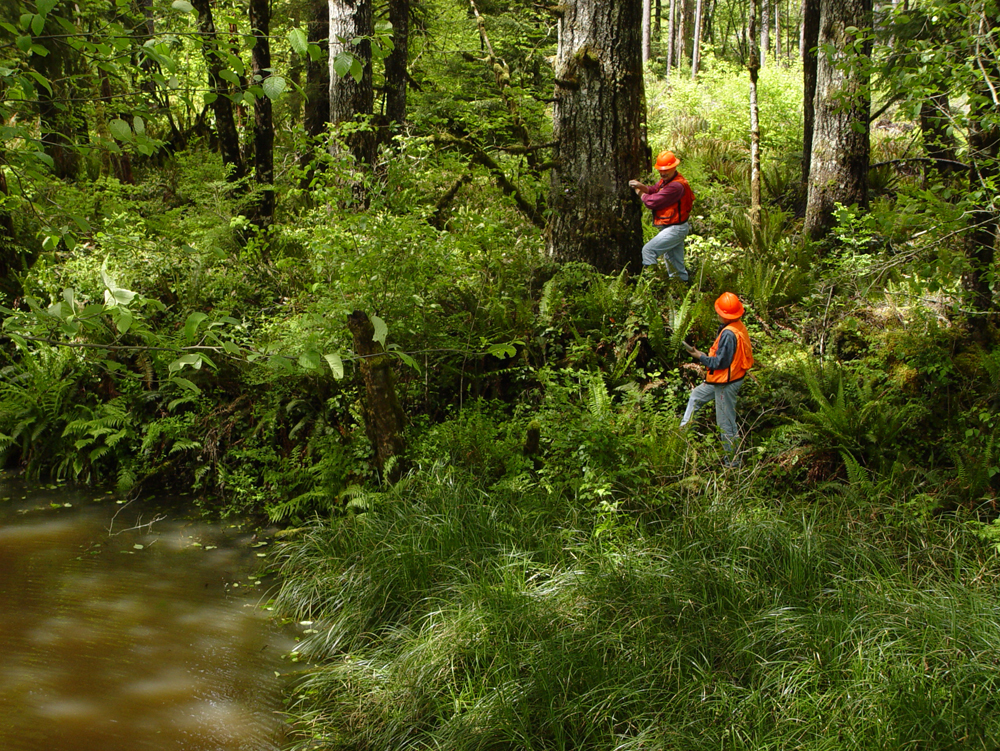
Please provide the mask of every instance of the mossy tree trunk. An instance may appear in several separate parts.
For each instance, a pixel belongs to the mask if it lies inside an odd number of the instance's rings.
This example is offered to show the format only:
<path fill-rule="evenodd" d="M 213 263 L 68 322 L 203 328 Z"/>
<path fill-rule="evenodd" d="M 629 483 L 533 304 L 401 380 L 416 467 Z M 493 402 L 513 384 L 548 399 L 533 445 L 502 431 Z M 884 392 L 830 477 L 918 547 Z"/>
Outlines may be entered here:
<path fill-rule="evenodd" d="M 804 232 L 813 240 L 824 238 L 834 226 L 833 212 L 837 203 L 866 208 L 870 151 L 869 122 L 870 109 L 869 62 L 870 42 L 859 40 L 859 30 L 871 27 L 872 0 L 822 0 L 819 26 L 815 105 Z"/>
<path fill-rule="evenodd" d="M 640 270 L 642 237 L 641 218 L 642 205 L 628 184 L 630 179 L 643 177 L 649 170 L 649 151 L 645 141 L 644 96 L 641 58 L 642 0 L 569 0 L 559 21 L 559 36 L 555 70 L 554 136 L 557 142 L 554 167 L 551 172 L 551 218 L 548 229 L 549 256 L 559 261 L 586 261 L 605 273 L 627 268 Z"/>
<path fill-rule="evenodd" d="M 348 317 L 348 327 L 353 336 L 355 352 L 360 357 L 360 368 L 366 391 L 366 397 L 364 410 L 367 436 L 375 450 L 376 463 L 380 472 L 385 473 L 391 457 L 398 457 L 389 474 L 390 479 L 397 480 L 403 469 L 401 459 L 405 446 L 402 433 L 405 425 L 405 417 L 395 391 L 394 358 L 386 353 L 382 345 L 374 339 L 374 327 L 368 315 L 361 311 L 354 311 Z"/>

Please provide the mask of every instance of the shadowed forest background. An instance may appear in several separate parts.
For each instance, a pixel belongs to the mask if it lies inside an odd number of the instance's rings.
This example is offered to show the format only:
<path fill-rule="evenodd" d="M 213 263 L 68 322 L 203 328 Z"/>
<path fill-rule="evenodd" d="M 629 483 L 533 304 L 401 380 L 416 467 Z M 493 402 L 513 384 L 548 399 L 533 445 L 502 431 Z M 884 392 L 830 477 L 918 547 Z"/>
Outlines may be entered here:
<path fill-rule="evenodd" d="M 3 298 L 0 443 L 5 466 L 31 478 L 112 486 L 120 498 L 165 489 L 190 493 L 206 515 L 250 517 L 283 528 L 282 584 L 270 604 L 281 617 L 305 624 L 289 669 L 288 710 L 295 749 L 994 749 L 998 743 L 1000 409 L 996 240 L 1000 128 L 998 8 L 994 2 L 789 2 L 588 0 L 560 5 L 434 0 L 295 2 L 4 2 L 0 34 L 0 289 Z M 680 342 L 707 348 L 717 333 L 712 301 L 725 290 L 744 301 L 757 365 L 739 394 L 744 467 L 726 470 L 710 407 L 682 434 L 678 417 L 699 374 Z M 692 285 L 639 271 L 639 250 L 654 230 L 627 180 L 652 180 L 652 155 L 670 148 L 697 196 L 686 253 Z"/>

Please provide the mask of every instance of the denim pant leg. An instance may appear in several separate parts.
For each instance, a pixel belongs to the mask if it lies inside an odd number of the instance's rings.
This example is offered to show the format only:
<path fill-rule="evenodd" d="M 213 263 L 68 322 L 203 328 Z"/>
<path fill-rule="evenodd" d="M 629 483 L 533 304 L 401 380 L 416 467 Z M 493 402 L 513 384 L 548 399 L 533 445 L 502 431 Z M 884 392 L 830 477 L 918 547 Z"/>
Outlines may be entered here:
<path fill-rule="evenodd" d="M 738 391 L 744 381 L 740 380 L 735 382 L 715 387 L 716 420 L 722 434 L 722 438 L 725 449 L 731 460 L 735 458 L 735 452 L 738 445 L 738 433 L 736 409 Z"/>
<path fill-rule="evenodd" d="M 690 224 L 686 222 L 682 224 L 667 226 L 660 230 L 657 235 L 644 245 L 642 251 L 642 261 L 644 266 L 654 265 L 660 255 L 665 255 L 671 276 L 677 275 L 686 282 L 688 278 L 688 273 L 684 263 L 684 241 L 690 230 Z"/>
<path fill-rule="evenodd" d="M 707 383 L 702 383 L 695 387 L 691 392 L 685 412 L 680 424 L 682 428 L 689 423 L 693 416 L 702 406 L 716 397 L 716 392 L 715 387 Z"/>

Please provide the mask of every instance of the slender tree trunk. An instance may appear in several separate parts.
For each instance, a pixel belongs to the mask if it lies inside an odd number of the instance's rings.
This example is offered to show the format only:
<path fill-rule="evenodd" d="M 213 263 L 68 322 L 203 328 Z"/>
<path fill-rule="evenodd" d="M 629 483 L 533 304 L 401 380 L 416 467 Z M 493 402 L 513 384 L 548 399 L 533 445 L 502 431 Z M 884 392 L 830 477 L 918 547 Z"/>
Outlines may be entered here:
<path fill-rule="evenodd" d="M 694 21 L 694 28 L 692 52 L 692 80 L 697 79 L 700 59 L 702 7 L 702 0 L 697 0 Z"/>
<path fill-rule="evenodd" d="M 370 37 L 374 31 L 371 0 L 329 0 L 330 119 L 337 124 L 354 120 L 358 117 L 372 116 L 373 111 L 373 93 Z M 348 146 L 358 161 L 369 165 L 374 162 L 375 139 L 369 129 L 363 129 L 350 136 Z M 361 62 L 362 68 L 360 79 L 355 79 L 350 73 L 342 76 L 335 71 L 339 63 L 347 54 L 352 56 Z M 351 42 L 357 38 L 361 40 L 356 45 Z M 336 152 L 336 145 L 331 143 L 331 148 Z"/>
<path fill-rule="evenodd" d="M 763 67 L 767 62 L 770 46 L 770 0 L 762 0 L 761 6 L 760 27 L 760 66 Z M 751 35 L 752 39 L 756 35 Z"/>
<path fill-rule="evenodd" d="M 803 65 L 803 139 L 802 182 L 804 186 L 808 186 L 814 127 L 817 66 L 817 47 L 819 31 L 820 11 L 820 0 L 802 0 L 802 22 L 800 40 L 800 49 Z"/>
<path fill-rule="evenodd" d="M 405 415 L 399 403 L 395 389 L 394 358 L 386 353 L 382 345 L 374 340 L 374 327 L 368 315 L 360 311 L 354 311 L 348 317 L 348 327 L 353 337 L 355 353 L 360 357 L 360 371 L 365 385 L 366 397 L 364 408 L 366 434 L 375 450 L 375 459 L 380 473 L 385 473 L 390 459 L 397 456 L 401 459 L 405 446 L 403 431 L 405 427 Z M 397 461 L 388 479 L 395 480 L 401 475 L 403 468 Z"/>
<path fill-rule="evenodd" d="M 654 54 L 658 54 L 662 46 L 661 41 L 662 26 L 661 22 L 662 10 L 662 0 L 654 0 L 653 10 L 652 34 L 654 42 L 652 46 Z"/>
<path fill-rule="evenodd" d="M 937 160 L 937 169 L 943 173 L 954 171 L 956 165 L 956 143 L 948 128 L 951 121 L 949 95 L 944 91 L 940 91 L 929 96 L 921 103 L 920 116 L 920 124 L 925 150 L 930 158 Z"/>
<path fill-rule="evenodd" d="M 308 42 L 318 44 L 324 53 L 320 60 L 314 61 L 308 55 L 306 61 L 306 99 L 304 115 L 304 124 L 306 132 L 309 136 L 316 137 L 323 133 L 330 121 L 330 69 L 327 54 L 329 46 L 329 10 L 327 0 L 312 0 L 309 9 L 311 16 L 308 26 Z"/>
<path fill-rule="evenodd" d="M 676 16 L 676 6 L 677 0 L 669 0 L 668 37 L 666 55 L 666 70 L 665 77 L 669 78 L 670 73 L 674 58 L 674 53 L 676 30 L 675 18 Z"/>
<path fill-rule="evenodd" d="M 641 203 L 627 183 L 645 173 L 649 168 L 644 129 L 644 98 L 640 32 L 641 0 L 569 0 L 559 21 L 558 44 L 555 68 L 554 138 L 558 143 L 551 175 L 551 219 L 548 230 L 549 256 L 559 261 L 586 261 L 605 273 L 627 268 L 637 272 L 641 265 Z"/>
<path fill-rule="evenodd" d="M 750 217 L 754 252 L 758 254 L 761 250 L 762 221 L 761 210 L 761 185 L 760 132 L 757 87 L 760 67 L 760 61 L 757 54 L 757 47 L 751 43 L 749 50 L 749 69 L 750 85 L 749 90 L 751 153 L 751 177 L 750 181 L 751 193 Z M 749 37 L 753 40 L 756 36 L 757 15 L 761 12 L 760 0 L 751 0 L 749 27 Z"/>
<path fill-rule="evenodd" d="M 991 12 L 980 10 L 978 19 L 972 19 L 975 48 L 976 65 L 982 75 L 977 88 L 969 96 L 969 123 L 967 136 L 969 157 L 969 194 L 980 196 L 974 210 L 969 212 L 969 231 L 965 239 L 965 249 L 970 264 L 962 279 L 963 287 L 969 296 L 974 310 L 980 313 L 971 319 L 971 328 L 978 338 L 986 341 L 990 322 L 997 318 L 997 309 L 990 283 L 997 271 L 995 251 L 997 242 L 998 218 L 996 187 L 1000 179 L 1000 124 L 997 119 L 1000 99 L 995 83 L 1000 75 L 1000 66 L 991 45 L 985 43 L 1000 25 L 995 4 Z"/>
<path fill-rule="evenodd" d="M 393 51 L 385 58 L 386 100 L 386 117 L 389 122 L 401 125 L 405 122 L 407 113 L 407 76 L 409 41 L 410 0 L 389 0 L 389 20 L 393 28 Z"/>
<path fill-rule="evenodd" d="M 836 203 L 867 208 L 867 181 L 870 151 L 869 131 L 870 91 L 866 57 L 870 54 L 870 43 L 860 42 L 860 50 L 856 49 L 858 30 L 871 26 L 871 0 L 824 0 L 820 17 L 819 48 L 824 51 L 818 56 L 815 116 L 804 232 L 813 240 L 823 238 L 834 225 L 833 213 Z"/>
<path fill-rule="evenodd" d="M 643 0 L 642 7 L 642 60 L 643 64 L 647 63 L 650 59 L 651 35 L 651 0 Z"/>
<path fill-rule="evenodd" d="M 257 98 L 254 103 L 254 180 L 259 194 L 250 212 L 252 222 L 259 228 L 267 227 L 272 221 L 275 206 L 273 146 L 274 142 L 274 131 L 271 98 L 265 95 Z M 251 65 L 255 81 L 263 85 L 271 75 L 270 34 L 270 0 L 250 0 L 249 17 L 254 44 L 251 54 Z"/>
<path fill-rule="evenodd" d="M 212 13 L 211 0 L 192 0 L 192 4 L 197 11 L 202 50 L 208 73 L 209 90 L 213 98 L 211 105 L 215 118 L 220 150 L 224 163 L 229 169 L 228 177 L 232 182 L 241 179 L 245 174 L 232 100 L 228 96 L 228 86 L 219 75 L 223 68 L 222 59 L 219 49 L 219 41 Z"/>
<path fill-rule="evenodd" d="M 774 7 L 774 19 L 775 41 L 775 61 L 780 62 L 782 55 L 782 48 L 781 33 L 782 29 L 781 22 L 781 0 L 775 0 Z"/>
<path fill-rule="evenodd" d="M 685 58 L 686 51 L 685 46 L 686 42 L 685 38 L 686 16 L 686 12 L 687 0 L 677 0 L 677 12 L 675 40 L 676 47 L 675 52 L 675 64 L 679 73 L 682 68 Z"/>
<path fill-rule="evenodd" d="M 968 133 L 969 155 L 969 191 L 984 196 L 980 205 L 969 213 L 969 231 L 965 238 L 965 249 L 969 262 L 968 270 L 962 276 L 963 289 L 968 293 L 973 309 L 980 313 L 996 311 L 989 279 L 991 270 L 995 269 L 995 249 L 997 240 L 998 222 L 997 211 L 987 196 L 995 196 L 994 187 L 1000 178 L 997 160 L 1000 149 L 1000 131 L 994 121 L 986 125 L 978 114 L 970 121 Z M 987 315 L 976 315 L 971 320 L 971 329 L 983 335 L 988 327 Z"/>

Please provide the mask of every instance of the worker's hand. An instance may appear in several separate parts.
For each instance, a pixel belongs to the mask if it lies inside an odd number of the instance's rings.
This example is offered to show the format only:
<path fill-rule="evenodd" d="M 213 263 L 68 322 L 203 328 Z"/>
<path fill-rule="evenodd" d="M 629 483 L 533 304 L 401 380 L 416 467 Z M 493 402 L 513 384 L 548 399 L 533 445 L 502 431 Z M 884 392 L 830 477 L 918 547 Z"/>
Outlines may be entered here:
<path fill-rule="evenodd" d="M 640 195 L 645 192 L 646 186 L 641 182 L 637 180 L 630 180 L 628 184 L 636 193 Z"/>
<path fill-rule="evenodd" d="M 689 352 L 696 361 L 700 361 L 700 358 L 708 356 L 696 348 L 694 348 Z"/>

